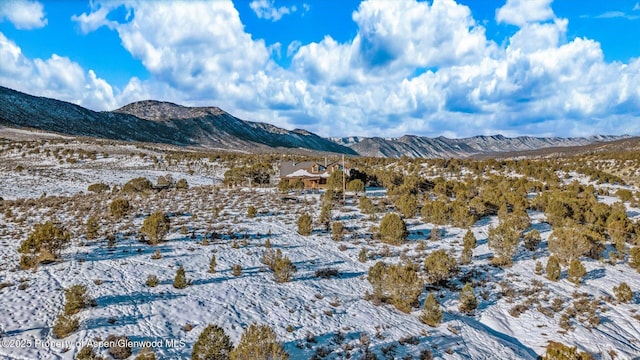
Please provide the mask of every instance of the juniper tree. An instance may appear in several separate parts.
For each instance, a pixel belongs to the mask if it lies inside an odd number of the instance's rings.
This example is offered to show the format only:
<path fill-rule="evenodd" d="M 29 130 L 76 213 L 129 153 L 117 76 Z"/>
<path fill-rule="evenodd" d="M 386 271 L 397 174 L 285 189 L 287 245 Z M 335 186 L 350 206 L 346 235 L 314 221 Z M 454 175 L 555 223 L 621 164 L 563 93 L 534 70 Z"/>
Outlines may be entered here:
<path fill-rule="evenodd" d="M 144 346 L 137 355 L 135 360 L 156 360 L 156 356 L 152 348 L 148 346 Z M 94 359 L 97 360 L 99 359 Z"/>
<path fill-rule="evenodd" d="M 342 240 L 342 239 L 344 235 L 344 226 L 342 222 L 338 221 L 332 223 L 332 234 L 331 236 L 333 240 L 337 241 Z"/>
<path fill-rule="evenodd" d="M 431 292 L 426 299 L 420 316 L 420 320 L 424 323 L 432 327 L 436 327 L 442 322 L 443 312 L 437 300 Z"/>
<path fill-rule="evenodd" d="M 231 360 L 255 360 L 259 359 L 270 360 L 286 360 L 290 357 L 281 344 L 277 340 L 277 335 L 269 326 L 265 325 L 251 324 L 243 333 L 237 346 L 230 354 Z"/>
<path fill-rule="evenodd" d="M 358 255 L 358 260 L 363 263 L 367 261 L 368 259 L 367 252 L 365 248 L 361 248 Z"/>
<path fill-rule="evenodd" d="M 635 247 L 631 248 L 629 252 L 629 266 L 636 269 L 639 273 L 640 271 L 640 247 Z"/>
<path fill-rule="evenodd" d="M 363 181 L 359 179 L 355 179 L 350 181 L 347 183 L 347 190 L 350 191 L 355 192 L 357 197 L 358 193 L 366 191 L 365 190 L 365 185 Z"/>
<path fill-rule="evenodd" d="M 630 190 L 624 189 L 618 189 L 615 194 L 617 196 L 624 202 L 628 202 L 633 200 L 633 194 Z"/>
<path fill-rule="evenodd" d="M 168 216 L 161 212 L 154 212 L 144 221 L 140 231 L 148 237 L 149 244 L 155 245 L 162 241 L 168 232 L 170 228 L 170 220 Z"/>
<path fill-rule="evenodd" d="M 294 274 L 297 270 L 296 268 L 288 257 L 282 255 L 279 249 L 277 253 L 280 256 L 276 256 L 273 266 L 274 276 L 274 280 L 279 283 L 290 282 Z"/>
<path fill-rule="evenodd" d="M 443 235 L 443 230 L 438 227 L 433 227 L 430 231 L 429 236 L 429 240 L 436 242 L 442 239 Z"/>
<path fill-rule="evenodd" d="M 393 245 L 399 245 L 403 243 L 406 239 L 408 234 L 405 222 L 396 214 L 390 213 L 383 217 L 380 224 L 380 230 L 381 240 L 386 243 Z"/>
<path fill-rule="evenodd" d="M 527 250 L 531 251 L 535 251 L 541 241 L 541 237 L 539 232 L 537 231 L 539 230 L 534 229 L 524 235 L 524 246 Z"/>
<path fill-rule="evenodd" d="M 440 249 L 433 252 L 426 257 L 424 263 L 424 268 L 426 273 L 427 281 L 432 284 L 442 283 L 449 279 L 457 270 L 457 265 L 456 260 L 443 249 Z"/>
<path fill-rule="evenodd" d="M 119 198 L 112 201 L 109 207 L 110 209 L 110 213 L 114 218 L 118 219 L 123 217 L 130 211 L 131 207 L 128 200 L 121 198 Z"/>
<path fill-rule="evenodd" d="M 176 182 L 175 187 L 177 189 L 188 189 L 189 186 L 187 180 L 183 178 L 181 178 Z"/>
<path fill-rule="evenodd" d="M 618 285 L 618 286 L 613 288 L 613 291 L 618 301 L 622 303 L 626 303 L 631 301 L 633 297 L 633 293 L 631 289 L 627 283 L 623 282 Z"/>
<path fill-rule="evenodd" d="M 536 261 L 536 265 L 535 266 L 534 271 L 536 275 L 541 275 L 543 271 L 543 267 L 541 262 L 540 261 Z"/>
<path fill-rule="evenodd" d="M 98 218 L 94 216 L 90 216 L 87 220 L 85 227 L 85 236 L 88 240 L 92 240 L 98 237 L 98 233 L 100 228 Z"/>
<path fill-rule="evenodd" d="M 382 300 L 385 296 L 385 282 L 387 270 L 388 265 L 381 261 L 379 261 L 373 266 L 369 268 L 368 272 L 367 279 L 372 286 L 373 290 L 373 295 Z"/>
<path fill-rule="evenodd" d="M 404 264 L 388 265 L 382 262 L 379 262 L 369 269 L 367 278 L 373 288 L 374 298 L 375 299 L 393 304 L 398 310 L 408 313 L 417 301 L 423 287 L 422 280 L 418 277 L 417 266 L 409 262 Z"/>
<path fill-rule="evenodd" d="M 109 344 L 108 348 L 108 352 L 113 359 L 126 359 L 130 357 L 132 353 L 132 342 L 127 336 L 123 335 L 118 336 L 112 334 L 107 337 L 105 341 Z"/>
<path fill-rule="evenodd" d="M 256 216 L 257 212 L 257 210 L 255 206 L 251 205 L 250 207 L 249 205 L 247 212 L 247 216 L 250 218 L 254 218 Z"/>
<path fill-rule="evenodd" d="M 131 192 L 135 193 L 138 192 L 142 192 L 153 189 L 153 185 L 150 180 L 144 177 L 139 177 L 129 180 L 122 188 L 122 192 Z"/>
<path fill-rule="evenodd" d="M 87 189 L 89 192 L 93 192 L 97 194 L 109 191 L 111 189 L 110 188 L 107 184 L 101 183 L 95 183 L 90 185 L 89 185 Z"/>
<path fill-rule="evenodd" d="M 297 220 L 298 232 L 299 234 L 305 236 L 311 235 L 312 231 L 312 222 L 311 218 L 309 214 L 305 213 L 299 217 L 298 222 Z"/>
<path fill-rule="evenodd" d="M 438 200 L 427 200 L 423 205 L 421 212 L 421 215 L 424 222 L 431 223 L 437 225 L 445 225 L 450 223 L 451 219 L 451 210 L 446 202 Z"/>
<path fill-rule="evenodd" d="M 269 269 L 273 271 L 275 266 L 276 259 L 280 256 L 281 256 L 281 251 L 280 249 L 274 250 L 271 248 L 267 248 L 263 253 L 262 257 L 261 262 L 269 267 Z"/>
<path fill-rule="evenodd" d="M 63 314 L 60 314 L 56 319 L 54 323 L 52 328 L 52 332 L 55 338 L 60 339 L 64 338 L 68 336 L 79 328 L 79 321 L 77 317 Z"/>
<path fill-rule="evenodd" d="M 209 324 L 203 330 L 194 344 L 191 358 L 194 360 L 225 360 L 229 359 L 233 350 L 233 345 L 229 337 L 222 328 L 216 325 Z"/>
<path fill-rule="evenodd" d="M 518 232 L 523 232 L 531 226 L 531 222 L 530 218 L 526 212 L 525 208 L 516 208 L 508 217 L 508 223 L 512 225 Z"/>
<path fill-rule="evenodd" d="M 370 215 L 370 214 L 374 214 L 376 212 L 376 208 L 372 201 L 368 197 L 364 196 L 363 196 L 359 198 L 359 209 L 360 209 L 362 213 Z"/>
<path fill-rule="evenodd" d="M 474 249 L 476 246 L 476 242 L 477 244 L 476 238 L 473 232 L 469 229 L 465 234 L 463 238 L 463 245 L 465 249 Z"/>
<path fill-rule="evenodd" d="M 159 176 L 156 181 L 157 185 L 162 187 L 167 186 L 173 185 L 173 179 L 171 174 L 168 174 Z"/>
<path fill-rule="evenodd" d="M 232 275 L 237 277 L 241 275 L 242 273 L 242 266 L 239 264 L 235 264 L 232 269 Z"/>
<path fill-rule="evenodd" d="M 86 286 L 82 285 L 76 284 L 64 290 L 65 298 L 65 302 L 64 311 L 65 315 L 71 315 L 75 314 L 79 312 L 84 308 L 88 307 L 92 303 L 92 299 L 86 294 L 87 290 Z"/>
<path fill-rule="evenodd" d="M 324 194 L 321 198 L 322 200 L 322 204 L 330 204 L 332 205 L 334 201 L 334 196 L 335 194 L 333 190 L 331 189 L 327 189 Z"/>
<path fill-rule="evenodd" d="M 173 282 L 173 287 L 177 289 L 183 289 L 187 287 L 188 285 L 185 272 L 183 266 L 180 266 L 177 271 Z"/>
<path fill-rule="evenodd" d="M 626 242 L 630 240 L 633 236 L 634 228 L 633 224 L 629 219 L 624 204 L 620 203 L 617 203 L 611 206 L 611 213 L 606 221 L 606 230 L 610 238 L 610 242 L 614 245 L 619 254 L 624 255 L 626 252 Z"/>
<path fill-rule="evenodd" d="M 459 262 L 461 265 L 465 265 L 470 263 L 471 262 L 472 254 L 472 250 L 465 248 L 464 248 L 460 257 Z"/>
<path fill-rule="evenodd" d="M 87 345 L 83 347 L 82 347 L 75 357 L 75 360 L 95 360 L 100 359 L 97 354 L 94 347 Z"/>
<path fill-rule="evenodd" d="M 340 192 L 342 191 L 344 182 L 345 180 L 345 173 L 342 171 L 333 171 L 327 180 L 326 185 L 328 189 L 337 190 Z"/>
<path fill-rule="evenodd" d="M 520 233 L 513 227 L 513 225 L 507 222 L 504 222 L 499 224 L 496 228 L 490 228 L 488 235 L 488 246 L 493 250 L 494 254 L 493 263 L 501 266 L 510 265 L 513 260 L 513 256 L 516 251 Z"/>
<path fill-rule="evenodd" d="M 540 358 L 543 360 L 585 360 L 592 359 L 592 356 L 584 352 L 579 352 L 576 347 L 572 347 L 553 341 L 549 341 L 545 354 Z"/>
<path fill-rule="evenodd" d="M 587 229 L 578 225 L 573 225 L 575 226 L 562 227 L 555 229 L 550 236 L 549 241 L 549 251 L 556 256 L 561 263 L 566 264 L 575 259 L 587 254 L 591 248 L 591 243 L 586 233 Z"/>
<path fill-rule="evenodd" d="M 327 203 L 322 206 L 318 221 L 320 224 L 324 226 L 326 232 L 330 229 L 330 224 L 332 216 L 331 214 L 332 206 L 330 203 Z"/>
<path fill-rule="evenodd" d="M 277 189 L 283 194 L 288 192 L 290 188 L 288 179 L 282 179 L 278 182 L 277 187 Z"/>
<path fill-rule="evenodd" d="M 466 227 L 470 226 L 474 224 L 476 220 L 475 216 L 471 212 L 471 210 L 466 201 L 457 200 L 450 204 L 451 218 L 451 224 L 457 227 Z"/>
<path fill-rule="evenodd" d="M 60 253 L 64 247 L 68 246 L 71 234 L 62 228 L 57 226 L 50 220 L 45 223 L 34 225 L 34 231 L 19 245 L 18 252 L 22 254 L 20 261 L 20 269 L 26 269 L 31 268 L 36 266 L 40 263 L 56 261 L 60 258 Z"/>
<path fill-rule="evenodd" d="M 586 274 L 586 270 L 583 265 L 579 260 L 575 259 L 570 262 L 570 263 L 567 274 L 568 276 L 568 280 L 576 284 L 580 284 L 580 283 L 582 279 Z"/>
<path fill-rule="evenodd" d="M 407 263 L 390 266 L 387 280 L 391 295 L 390 296 L 391 303 L 399 310 L 408 314 L 411 310 L 412 306 L 418 302 L 418 298 L 424 286 L 423 282 L 418 275 L 418 267 L 410 262 Z"/>
<path fill-rule="evenodd" d="M 159 280 L 157 276 L 152 274 L 149 274 L 147 277 L 145 284 L 149 287 L 156 287 L 158 284 Z"/>
<path fill-rule="evenodd" d="M 473 312 L 477 307 L 478 302 L 477 301 L 473 288 L 470 283 L 466 283 L 461 290 L 459 296 L 460 303 L 459 308 L 461 312 L 469 314 Z"/>
<path fill-rule="evenodd" d="M 470 263 L 472 258 L 473 250 L 476 246 L 477 241 L 473 232 L 469 228 L 463 238 L 463 248 L 462 255 L 460 259 L 460 264 L 466 264 Z"/>
<path fill-rule="evenodd" d="M 561 270 L 560 263 L 557 257 L 552 255 L 553 256 L 550 256 L 547 262 L 546 269 L 547 278 L 553 281 L 558 281 L 560 277 L 561 273 Z"/>
<path fill-rule="evenodd" d="M 411 218 L 415 216 L 417 212 L 418 204 L 417 200 L 415 196 L 411 194 L 403 194 L 398 200 L 395 205 L 399 212 L 406 218 Z"/>

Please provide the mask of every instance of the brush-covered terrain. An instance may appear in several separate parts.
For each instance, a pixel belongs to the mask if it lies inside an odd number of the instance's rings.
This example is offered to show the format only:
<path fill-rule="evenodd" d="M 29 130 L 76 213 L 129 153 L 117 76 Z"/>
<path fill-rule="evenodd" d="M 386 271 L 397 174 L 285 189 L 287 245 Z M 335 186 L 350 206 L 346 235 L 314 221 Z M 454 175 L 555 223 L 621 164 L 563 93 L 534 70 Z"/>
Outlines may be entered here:
<path fill-rule="evenodd" d="M 281 155 L 196 152 L 173 147 L 41 136 L 14 137 L 0 141 L 0 333 L 0 357 L 10 359 L 135 359 L 211 358 L 372 359 L 536 359 L 539 355 L 552 359 L 631 359 L 640 357 L 640 197 L 638 182 L 640 159 L 637 153 L 618 151 L 551 159 L 491 160 L 448 160 L 349 158 L 346 164 L 350 170 L 344 195 L 341 176 L 329 178 L 328 190 L 303 190 L 298 183 L 279 183 L 278 161 L 325 160 Z"/>

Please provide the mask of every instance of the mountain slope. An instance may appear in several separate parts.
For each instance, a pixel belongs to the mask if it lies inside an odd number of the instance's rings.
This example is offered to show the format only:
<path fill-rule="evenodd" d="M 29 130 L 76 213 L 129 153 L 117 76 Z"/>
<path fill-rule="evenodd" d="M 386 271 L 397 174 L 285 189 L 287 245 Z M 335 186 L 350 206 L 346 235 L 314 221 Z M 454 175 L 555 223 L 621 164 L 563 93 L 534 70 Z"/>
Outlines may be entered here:
<path fill-rule="evenodd" d="M 114 113 L 132 115 L 145 120 L 162 123 L 175 129 L 179 132 L 205 146 L 233 148 L 245 148 L 260 144 L 272 147 L 303 148 L 307 149 L 350 154 L 355 155 L 355 151 L 312 133 L 302 130 L 289 131 L 270 124 L 241 120 L 216 107 L 186 107 L 167 102 L 151 101 L 142 101 L 127 105 L 114 111 Z"/>
<path fill-rule="evenodd" d="M 640 152 L 640 137 L 624 137 L 624 138 L 605 142 L 601 141 L 585 145 L 549 147 L 531 150 L 515 151 L 491 152 L 472 156 L 477 159 L 483 159 L 494 158 L 498 159 L 517 158 L 534 158 L 557 157 L 562 157 L 586 155 L 603 154 L 619 152 Z"/>
<path fill-rule="evenodd" d="M 32 96 L 0 86 L 0 125 L 35 128 L 41 130 L 58 132 L 72 135 L 87 136 L 120 140 L 165 143 L 180 145 L 195 145 L 195 143 L 161 123 L 146 121 L 130 115 L 105 112 L 95 112 L 74 104 L 48 98 Z"/>
<path fill-rule="evenodd" d="M 629 137 L 627 136 L 597 136 L 586 138 L 563 138 L 555 137 L 541 138 L 524 136 L 511 138 L 500 135 L 486 136 L 476 136 L 467 138 L 453 139 L 442 137 L 434 138 L 406 135 L 399 138 L 381 138 L 377 137 L 369 138 L 360 137 L 338 138 L 333 139 L 336 143 L 350 147 L 363 156 L 389 157 L 396 158 L 404 156 L 413 158 L 464 157 L 481 154 L 536 150 L 545 148 L 556 147 L 583 146 L 599 142 L 613 141 Z"/>
<path fill-rule="evenodd" d="M 298 130 L 289 131 L 269 124 L 241 120 L 216 107 L 194 108 L 181 106 L 170 103 L 154 101 L 144 101 L 130 104 L 113 112 L 97 112 L 69 103 L 52 99 L 32 96 L 0 86 L 0 125 L 19 127 L 27 127 L 75 135 L 122 140 L 200 146 L 211 148 L 222 148 L 232 150 L 263 151 L 279 147 L 341 153 L 356 155 L 355 151 L 309 132 Z"/>

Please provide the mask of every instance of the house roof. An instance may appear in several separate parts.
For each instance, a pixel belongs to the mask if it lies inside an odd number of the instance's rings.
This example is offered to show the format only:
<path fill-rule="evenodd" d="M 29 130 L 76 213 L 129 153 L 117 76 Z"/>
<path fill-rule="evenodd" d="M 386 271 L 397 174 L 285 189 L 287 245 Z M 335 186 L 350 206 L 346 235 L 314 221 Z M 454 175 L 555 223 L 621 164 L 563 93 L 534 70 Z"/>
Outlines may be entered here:
<path fill-rule="evenodd" d="M 298 170 L 311 168 L 315 164 L 321 165 L 316 162 L 309 161 L 301 162 L 295 162 L 287 161 L 280 164 L 280 177 L 285 177 L 290 174 Z"/>
<path fill-rule="evenodd" d="M 318 162 L 308 161 L 301 162 L 283 161 L 280 165 L 280 178 L 289 177 L 297 177 L 301 176 L 308 177 L 318 177 L 329 178 L 329 173 L 325 170 L 331 167 L 337 165 L 339 169 L 344 170 L 341 163 L 335 162 L 330 163 L 326 166 Z M 317 165 L 320 171 L 317 173 L 312 173 L 308 171 L 308 170 Z M 292 175 L 296 173 L 301 170 L 303 170 L 307 173 L 304 175 Z"/>
<path fill-rule="evenodd" d="M 288 178 L 301 177 L 310 177 L 317 178 L 315 177 L 323 178 L 327 178 L 331 175 L 330 174 L 325 172 L 323 173 L 311 173 L 303 169 L 300 169 L 284 176 Z"/>

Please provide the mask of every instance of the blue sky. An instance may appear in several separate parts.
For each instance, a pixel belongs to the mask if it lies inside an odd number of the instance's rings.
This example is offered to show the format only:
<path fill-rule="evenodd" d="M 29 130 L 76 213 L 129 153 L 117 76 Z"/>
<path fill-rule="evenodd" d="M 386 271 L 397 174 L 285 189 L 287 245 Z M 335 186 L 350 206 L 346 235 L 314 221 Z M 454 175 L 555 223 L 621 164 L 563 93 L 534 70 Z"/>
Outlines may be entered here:
<path fill-rule="evenodd" d="M 0 2 L 0 85 L 37 95 L 61 99 L 96 110 L 112 110 L 131 102 L 151 98 L 195 106 L 218 106 L 239 117 L 289 128 L 304 128 L 325 136 L 400 136 L 404 134 L 459 137 L 487 134 L 550 136 L 581 136 L 599 134 L 640 134 L 640 4 L 635 0 L 598 1 L 536 0 L 437 0 L 421 2 L 410 0 L 343 1 L 227 0 L 173 2 L 169 1 L 4 1 Z"/>

